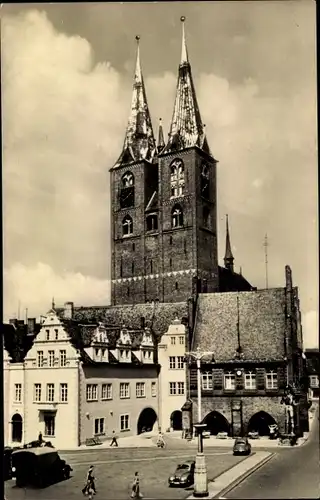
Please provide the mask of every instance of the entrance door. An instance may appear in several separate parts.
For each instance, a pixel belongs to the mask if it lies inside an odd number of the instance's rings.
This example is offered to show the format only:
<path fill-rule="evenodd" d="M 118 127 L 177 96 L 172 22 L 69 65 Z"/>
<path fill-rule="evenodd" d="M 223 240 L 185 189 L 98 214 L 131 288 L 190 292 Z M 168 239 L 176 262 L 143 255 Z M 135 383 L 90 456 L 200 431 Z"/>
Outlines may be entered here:
<path fill-rule="evenodd" d="M 21 442 L 22 440 L 22 431 L 23 423 L 22 418 L 20 414 L 14 414 L 11 421 L 12 427 L 12 442 Z"/>

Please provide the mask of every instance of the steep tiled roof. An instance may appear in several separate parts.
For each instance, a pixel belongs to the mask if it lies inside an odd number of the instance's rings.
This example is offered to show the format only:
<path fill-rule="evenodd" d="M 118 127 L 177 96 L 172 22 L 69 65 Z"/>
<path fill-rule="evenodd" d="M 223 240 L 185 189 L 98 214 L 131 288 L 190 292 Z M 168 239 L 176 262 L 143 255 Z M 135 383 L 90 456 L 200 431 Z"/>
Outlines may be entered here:
<path fill-rule="evenodd" d="M 272 289 L 238 293 L 234 292 L 207 294 L 200 294 L 198 298 L 193 350 L 199 346 L 201 350 L 214 352 L 215 362 L 223 362 L 233 359 L 238 346 L 238 338 L 240 343 L 245 360 L 259 360 L 264 359 L 282 360 L 284 355 L 284 338 L 286 325 L 285 304 L 285 292 L 283 288 Z"/>
<path fill-rule="evenodd" d="M 256 289 L 241 275 L 232 271 L 229 269 L 219 266 L 218 270 L 219 274 L 219 292 L 244 291 L 249 291 Z"/>

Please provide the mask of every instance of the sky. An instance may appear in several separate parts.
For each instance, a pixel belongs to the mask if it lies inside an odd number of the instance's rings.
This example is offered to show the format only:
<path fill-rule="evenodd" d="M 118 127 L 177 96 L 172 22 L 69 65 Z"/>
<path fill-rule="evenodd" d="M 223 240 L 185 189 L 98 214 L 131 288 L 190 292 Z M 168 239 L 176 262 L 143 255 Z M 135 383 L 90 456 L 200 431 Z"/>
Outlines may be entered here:
<path fill-rule="evenodd" d="M 181 44 L 181 15 L 185 16 L 186 38 L 197 96 L 211 151 L 219 162 L 217 168 L 218 190 L 219 260 L 222 266 L 225 247 L 225 214 L 229 213 L 229 224 L 236 271 L 240 269 L 253 286 L 266 288 L 264 236 L 268 233 L 268 287 L 285 286 L 285 264 L 291 265 L 294 284 L 299 287 L 305 348 L 318 344 L 318 255 L 316 74 L 315 35 L 315 1 L 295 1 L 124 3 L 6 4 L 1 7 L 3 176 L 4 254 L 4 319 L 23 314 L 28 307 L 28 317 L 42 315 L 50 308 L 52 296 L 58 306 L 70 300 L 77 305 L 107 305 L 110 300 L 110 217 L 109 170 L 120 155 L 129 113 L 136 52 L 135 35 L 140 35 L 140 54 L 148 101 L 155 133 L 160 116 L 167 136 L 173 109 Z"/>

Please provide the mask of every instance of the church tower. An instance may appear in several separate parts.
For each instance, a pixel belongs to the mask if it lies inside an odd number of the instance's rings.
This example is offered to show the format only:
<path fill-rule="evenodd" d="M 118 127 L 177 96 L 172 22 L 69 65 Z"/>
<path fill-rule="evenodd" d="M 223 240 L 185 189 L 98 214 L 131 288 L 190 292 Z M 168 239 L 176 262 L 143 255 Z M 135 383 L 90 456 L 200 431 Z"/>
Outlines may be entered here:
<path fill-rule="evenodd" d="M 145 284 L 146 265 L 145 248 L 145 207 L 153 208 L 155 201 L 154 193 L 158 186 L 158 173 L 155 161 L 156 146 L 141 68 L 140 59 L 139 39 L 137 35 L 137 54 L 130 114 L 122 152 L 117 162 L 111 169 L 111 210 L 112 246 L 112 278 L 111 301 L 112 305 L 142 303 L 146 301 Z"/>
<path fill-rule="evenodd" d="M 196 291 L 209 292 L 218 291 L 216 179 L 216 162 L 209 148 L 197 101 L 186 45 L 184 26 L 185 18 L 181 18 L 182 24 L 182 49 L 174 107 L 167 144 L 165 143 L 162 123 L 160 118 L 157 144 L 154 137 L 141 68 L 138 37 L 137 58 L 130 115 L 122 153 L 111 171 L 112 239 L 112 305 L 132 304 L 156 301 L 165 302 L 184 302 Z"/>
<path fill-rule="evenodd" d="M 184 17 L 182 17 L 182 47 L 174 108 L 167 144 L 158 156 L 159 162 L 159 201 L 161 236 L 160 243 L 161 247 L 162 301 L 167 302 L 185 300 L 195 291 L 210 292 L 218 291 L 218 263 L 217 248 L 216 161 L 209 148 L 197 101 L 187 49 L 185 36 Z"/>

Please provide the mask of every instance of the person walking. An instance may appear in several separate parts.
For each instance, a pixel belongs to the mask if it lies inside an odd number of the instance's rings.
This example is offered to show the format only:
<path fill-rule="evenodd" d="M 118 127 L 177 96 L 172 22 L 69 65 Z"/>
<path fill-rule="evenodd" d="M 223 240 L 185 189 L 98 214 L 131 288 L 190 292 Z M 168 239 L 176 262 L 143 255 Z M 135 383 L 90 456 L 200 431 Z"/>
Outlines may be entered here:
<path fill-rule="evenodd" d="M 110 446 L 113 446 L 114 443 L 116 447 L 118 447 L 117 436 L 116 438 L 115 430 L 113 430 L 112 435 L 112 439 L 110 443 Z"/>
<path fill-rule="evenodd" d="M 140 484 L 139 473 L 137 472 L 135 472 L 135 474 L 132 486 L 131 494 L 131 498 L 138 499 L 144 498 L 140 492 Z"/>
<path fill-rule="evenodd" d="M 40 430 L 38 437 L 38 440 L 40 444 L 40 447 L 42 445 L 43 441 L 43 436 Z"/>
<path fill-rule="evenodd" d="M 89 495 L 91 499 L 92 497 L 92 495 L 96 494 L 95 482 L 95 478 L 93 474 L 93 473 L 94 468 L 92 464 L 89 468 L 89 469 L 87 474 L 86 483 L 83 489 L 82 488 L 82 493 L 85 495 Z"/>

